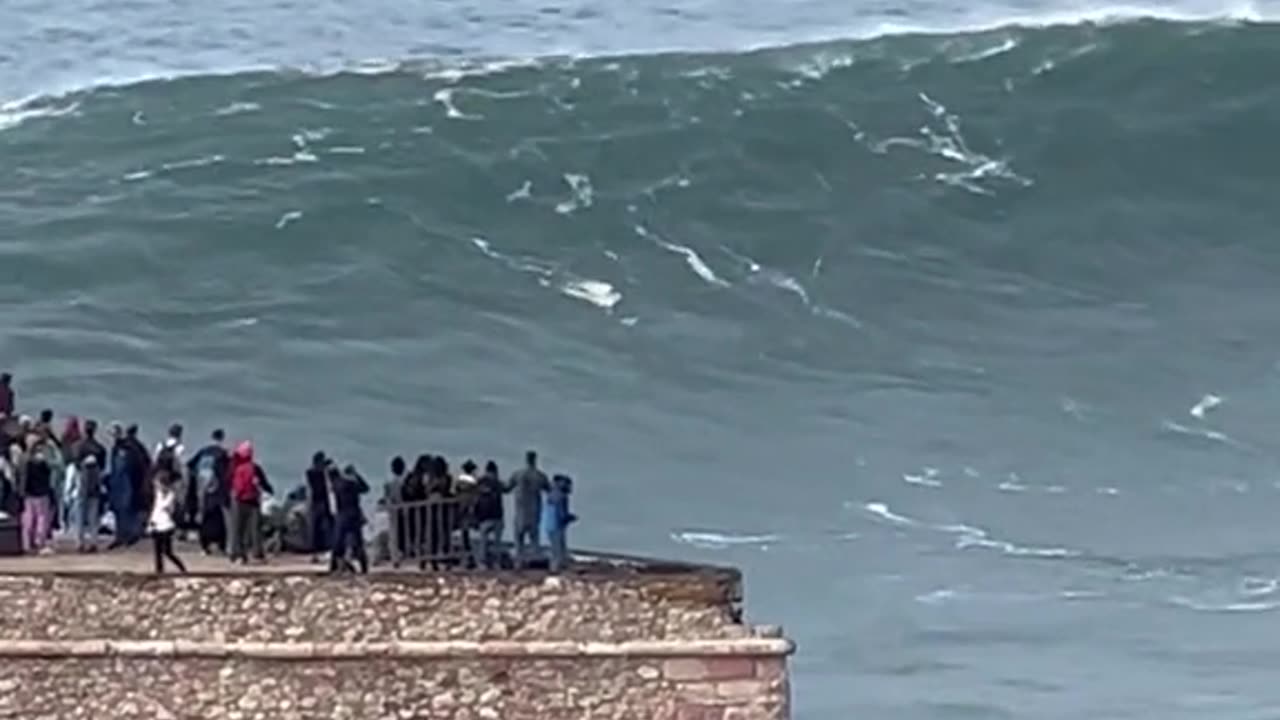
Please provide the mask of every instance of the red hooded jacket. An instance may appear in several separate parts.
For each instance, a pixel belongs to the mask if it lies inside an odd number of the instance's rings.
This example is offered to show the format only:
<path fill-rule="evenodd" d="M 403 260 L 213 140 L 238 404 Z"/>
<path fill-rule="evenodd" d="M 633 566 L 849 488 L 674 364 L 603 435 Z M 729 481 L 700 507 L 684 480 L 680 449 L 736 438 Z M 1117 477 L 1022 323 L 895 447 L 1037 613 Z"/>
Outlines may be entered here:
<path fill-rule="evenodd" d="M 231 495 L 234 500 L 244 503 L 250 503 L 258 501 L 261 494 L 257 478 L 252 445 L 249 441 L 244 441 L 237 446 L 232 454 L 231 469 Z"/>

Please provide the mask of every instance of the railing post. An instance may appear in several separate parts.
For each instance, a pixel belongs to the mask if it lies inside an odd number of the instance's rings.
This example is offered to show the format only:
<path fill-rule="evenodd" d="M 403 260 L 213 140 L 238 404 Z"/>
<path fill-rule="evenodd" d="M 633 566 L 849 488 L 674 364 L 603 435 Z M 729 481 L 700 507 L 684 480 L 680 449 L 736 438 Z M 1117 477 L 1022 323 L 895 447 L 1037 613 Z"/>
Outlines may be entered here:
<path fill-rule="evenodd" d="M 388 516 L 389 534 L 389 551 L 393 568 L 399 568 L 402 560 L 399 520 L 398 516 L 401 511 L 394 498 L 387 497 L 384 506 Z"/>

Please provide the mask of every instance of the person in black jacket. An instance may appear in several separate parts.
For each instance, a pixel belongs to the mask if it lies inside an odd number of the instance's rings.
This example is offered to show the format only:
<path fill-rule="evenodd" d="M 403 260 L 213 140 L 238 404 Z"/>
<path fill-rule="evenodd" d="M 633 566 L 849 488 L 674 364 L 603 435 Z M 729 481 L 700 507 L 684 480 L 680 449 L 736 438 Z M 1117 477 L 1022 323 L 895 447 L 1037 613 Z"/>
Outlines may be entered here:
<path fill-rule="evenodd" d="M 211 442 L 196 453 L 187 464 L 190 491 L 187 499 L 193 502 L 197 514 L 196 523 L 200 545 L 205 555 L 212 554 L 214 548 L 225 554 L 227 542 L 227 517 L 230 499 L 230 455 L 225 446 L 225 432 L 221 429 L 215 429 L 211 435 Z"/>
<path fill-rule="evenodd" d="M 337 470 L 323 452 L 316 452 L 313 456 L 311 464 L 304 474 L 307 494 L 306 514 L 310 549 L 313 555 L 312 562 L 319 562 L 321 553 L 329 552 L 332 547 L 334 517 L 330 502 L 331 475 Z"/>
<path fill-rule="evenodd" d="M 364 516 L 361 507 L 361 496 L 369 492 L 370 488 L 368 484 L 352 465 L 347 465 L 340 474 L 332 475 L 332 486 L 335 508 L 335 529 L 330 564 L 330 573 L 351 568 L 346 556 L 349 550 L 359 564 L 361 573 L 368 573 L 368 560 L 363 537 Z"/>
<path fill-rule="evenodd" d="M 502 481 L 495 461 L 490 460 L 486 464 L 484 472 L 477 481 L 473 509 L 477 532 L 477 541 L 474 547 L 476 566 L 494 570 L 498 564 L 496 555 L 504 534 L 504 495 L 512 489 Z"/>

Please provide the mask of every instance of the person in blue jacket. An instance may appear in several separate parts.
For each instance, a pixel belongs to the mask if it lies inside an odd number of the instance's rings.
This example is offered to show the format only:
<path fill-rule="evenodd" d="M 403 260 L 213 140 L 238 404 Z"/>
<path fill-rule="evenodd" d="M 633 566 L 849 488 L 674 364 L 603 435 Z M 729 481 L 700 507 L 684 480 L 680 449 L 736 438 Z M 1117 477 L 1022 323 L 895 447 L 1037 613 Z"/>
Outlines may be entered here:
<path fill-rule="evenodd" d="M 570 560 L 567 539 L 568 528 L 577 518 L 570 510 L 570 497 L 572 490 L 572 479 L 565 475 L 557 474 L 552 479 L 550 489 L 547 494 L 546 511 L 543 524 L 547 534 L 550 553 L 550 570 L 554 573 L 559 573 L 566 569 Z"/>

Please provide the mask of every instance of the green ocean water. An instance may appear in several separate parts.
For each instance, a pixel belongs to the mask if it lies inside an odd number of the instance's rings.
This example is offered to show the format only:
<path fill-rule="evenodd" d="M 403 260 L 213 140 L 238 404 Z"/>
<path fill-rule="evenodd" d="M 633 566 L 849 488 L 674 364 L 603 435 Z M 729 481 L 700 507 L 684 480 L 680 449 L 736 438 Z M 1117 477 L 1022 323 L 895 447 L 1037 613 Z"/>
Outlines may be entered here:
<path fill-rule="evenodd" d="M 455 53 L 341 67 L 157 72 L 149 79 L 30 88 L 40 64 L 9 66 L 0 114 L 0 364 L 16 373 L 23 407 L 139 422 L 152 440 L 175 418 L 200 437 L 216 424 L 257 444 L 269 472 L 289 485 L 319 447 L 379 475 L 391 455 L 437 452 L 512 465 L 528 446 L 577 480 L 580 545 L 742 565 L 753 619 L 784 624 L 802 648 L 795 661 L 797 718 L 1265 717 L 1280 699 L 1268 677 L 1277 637 L 1276 468 L 1280 158 L 1280 29 L 1270 23 L 1139 21 L 783 44 L 753 50 L 493 57 Z"/>

